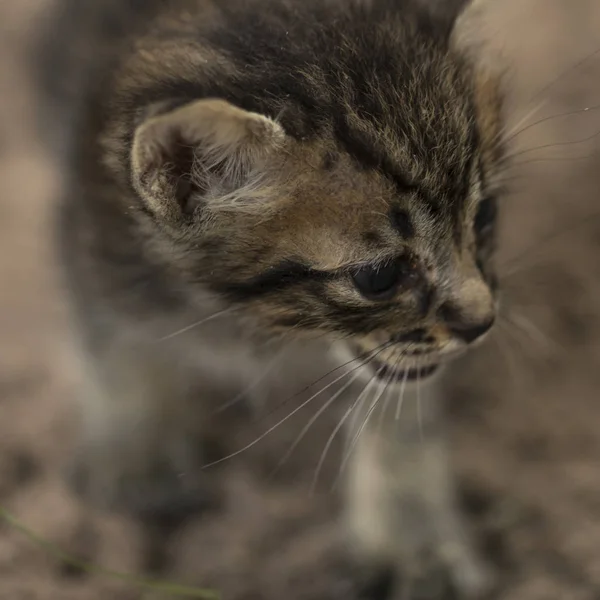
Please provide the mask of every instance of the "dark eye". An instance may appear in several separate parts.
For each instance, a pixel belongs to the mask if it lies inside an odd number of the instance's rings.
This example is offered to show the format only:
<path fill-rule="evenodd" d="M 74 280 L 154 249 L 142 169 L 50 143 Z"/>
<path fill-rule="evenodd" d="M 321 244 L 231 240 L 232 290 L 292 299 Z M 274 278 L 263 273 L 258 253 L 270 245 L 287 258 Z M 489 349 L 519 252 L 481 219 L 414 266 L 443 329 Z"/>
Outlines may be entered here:
<path fill-rule="evenodd" d="M 477 232 L 482 232 L 493 225 L 497 215 L 497 203 L 495 197 L 485 197 L 480 201 L 475 218 L 474 227 Z"/>
<path fill-rule="evenodd" d="M 359 292 L 367 299 L 377 301 L 381 301 L 390 300 L 396 293 L 399 287 L 409 278 L 411 273 L 410 268 L 406 261 L 397 261 L 380 265 L 367 265 L 354 272 L 352 275 L 353 281 Z"/>

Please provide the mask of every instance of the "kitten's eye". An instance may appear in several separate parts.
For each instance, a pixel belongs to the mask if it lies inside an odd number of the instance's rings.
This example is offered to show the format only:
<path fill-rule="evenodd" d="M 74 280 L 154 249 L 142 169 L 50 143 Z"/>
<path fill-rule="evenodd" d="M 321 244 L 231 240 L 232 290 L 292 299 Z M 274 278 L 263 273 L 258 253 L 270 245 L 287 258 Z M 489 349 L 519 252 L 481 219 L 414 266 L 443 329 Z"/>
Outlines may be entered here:
<path fill-rule="evenodd" d="M 480 201 L 475 218 L 474 225 L 476 232 L 482 232 L 493 224 L 497 215 L 497 205 L 495 197 L 485 197 Z"/>
<path fill-rule="evenodd" d="M 365 266 L 354 272 L 352 276 L 353 282 L 360 293 L 367 299 L 375 301 L 381 301 L 390 300 L 396 293 L 399 287 L 412 275 L 407 262 L 398 260 L 393 262 L 382 265 L 374 266 Z"/>

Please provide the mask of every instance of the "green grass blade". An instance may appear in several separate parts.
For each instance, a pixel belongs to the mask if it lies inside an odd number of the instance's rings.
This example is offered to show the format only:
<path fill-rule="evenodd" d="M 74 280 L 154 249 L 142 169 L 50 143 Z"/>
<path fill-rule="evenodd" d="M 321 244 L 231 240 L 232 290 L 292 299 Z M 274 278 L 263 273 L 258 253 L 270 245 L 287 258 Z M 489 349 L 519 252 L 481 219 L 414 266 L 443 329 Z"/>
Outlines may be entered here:
<path fill-rule="evenodd" d="M 220 600 L 221 596 L 217 592 L 198 588 L 185 586 L 168 582 L 105 569 L 79 560 L 69 555 L 53 544 L 35 533 L 28 528 L 4 508 L 0 507 L 0 519 L 29 539 L 32 543 L 41 548 L 58 560 L 77 569 L 92 575 L 101 576 L 122 581 L 131 585 L 161 594 L 183 598 L 194 598 L 204 600 Z"/>

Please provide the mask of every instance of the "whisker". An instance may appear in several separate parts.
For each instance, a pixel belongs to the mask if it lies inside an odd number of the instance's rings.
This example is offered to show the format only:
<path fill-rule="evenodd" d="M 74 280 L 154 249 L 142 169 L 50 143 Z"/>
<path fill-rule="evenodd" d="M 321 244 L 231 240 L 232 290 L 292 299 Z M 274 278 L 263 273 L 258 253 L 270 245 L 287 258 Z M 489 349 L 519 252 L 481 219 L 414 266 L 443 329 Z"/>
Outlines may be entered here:
<path fill-rule="evenodd" d="M 508 143 L 520 135 L 534 127 L 542 124 L 546 122 L 564 117 L 571 116 L 588 112 L 593 112 L 600 109 L 600 104 L 597 104 L 578 109 L 566 111 L 545 117 L 527 125 L 518 131 L 504 139 L 505 143 Z"/>
<path fill-rule="evenodd" d="M 561 347 L 556 341 L 551 338 L 534 323 L 523 315 L 513 311 L 513 312 L 505 317 L 507 321 L 524 332 L 531 339 L 538 342 L 541 348 L 548 347 L 557 350 Z"/>
<path fill-rule="evenodd" d="M 556 404 L 546 403 L 542 405 L 534 401 L 536 395 L 527 393 L 527 387 L 534 385 L 538 386 L 537 379 L 532 373 L 532 368 L 518 370 L 514 359 L 515 351 L 511 351 L 511 349 L 508 338 L 501 340 L 506 343 L 507 352 L 505 354 L 505 358 L 510 360 L 512 364 L 512 371 L 514 378 L 514 383 L 518 380 L 520 384 L 524 389 L 521 395 L 527 397 L 527 401 L 533 406 L 534 413 L 536 421 L 541 427 L 551 431 L 555 430 L 556 424 L 562 420 L 564 416 Z M 517 332 L 524 336 L 527 332 L 516 328 L 513 323 L 505 320 L 504 322 L 500 321 L 501 330 L 510 335 L 516 347 L 516 351 L 522 351 L 524 347 L 522 339 L 517 336 Z M 542 356 L 538 350 L 530 352 L 526 358 L 535 365 L 539 365 L 549 358 L 548 356 Z M 525 341 L 532 341 L 531 335 Z M 513 392 L 517 391 L 513 385 Z M 546 345 L 542 347 L 546 350 Z M 561 349 L 558 345 L 556 349 Z"/>
<path fill-rule="evenodd" d="M 570 163 L 589 160 L 596 156 L 596 151 L 594 150 L 586 154 L 574 156 L 548 157 L 539 157 L 520 161 L 514 164 L 503 172 L 491 179 L 495 188 L 499 188 L 503 190 L 503 194 L 507 192 L 509 185 L 522 180 L 526 182 L 531 180 L 531 174 L 526 172 L 522 172 L 522 167 L 533 164 L 540 163 Z M 522 189 L 518 190 L 522 193 Z"/>
<path fill-rule="evenodd" d="M 545 106 L 548 101 L 548 96 L 541 98 L 544 94 L 550 90 L 565 77 L 571 74 L 591 60 L 600 53 L 600 48 L 598 48 L 577 61 L 573 64 L 563 70 L 552 80 L 532 96 L 530 103 L 542 98 L 532 111 L 531 111 L 506 133 L 506 135 L 511 137 L 515 135 L 515 131 L 530 118 L 541 110 Z"/>
<path fill-rule="evenodd" d="M 591 159 L 595 154 L 595 150 L 587 154 L 574 156 L 554 156 L 539 157 L 521 161 L 512 165 L 517 168 L 520 168 L 526 165 L 538 163 L 561 163 L 583 161 Z"/>
<path fill-rule="evenodd" d="M 518 351 L 524 359 L 531 360 L 535 355 L 530 346 L 531 340 L 523 331 L 516 328 L 514 324 L 505 317 L 503 325 L 504 325 L 503 330 L 512 340 L 517 345 Z"/>
<path fill-rule="evenodd" d="M 394 342 L 388 341 L 373 349 L 359 355 L 330 370 L 322 376 L 287 398 L 272 409 L 264 414 L 262 418 L 266 418 L 301 395 L 309 390 L 317 384 L 336 372 L 353 363 L 364 359 L 366 360 L 355 368 L 358 369 L 369 361 L 373 359 L 379 354 L 387 348 L 391 346 Z M 327 389 L 336 382 L 334 381 L 323 389 Z M 352 372 L 356 369 L 353 369 L 349 372 Z"/>
<path fill-rule="evenodd" d="M 390 388 L 384 394 L 383 398 L 383 402 L 380 414 L 380 417 L 378 429 L 379 434 L 381 434 L 384 425 L 385 417 L 388 407 L 390 399 Z"/>
<path fill-rule="evenodd" d="M 259 384 L 265 380 L 268 375 L 272 372 L 274 368 L 283 358 L 293 343 L 292 341 L 279 352 L 270 360 L 265 368 L 245 389 L 241 391 L 232 399 L 219 406 L 213 413 L 215 415 L 220 414 L 243 400 L 249 392 L 256 388 Z"/>
<path fill-rule="evenodd" d="M 421 369 L 422 363 L 417 357 L 416 362 L 418 363 L 416 367 L 417 371 L 416 386 L 417 392 L 417 396 L 416 400 L 417 404 L 417 419 L 419 431 L 420 441 L 422 444 L 424 440 L 422 418 L 421 388 Z"/>
<path fill-rule="evenodd" d="M 380 413 L 380 417 L 378 429 L 380 433 L 382 430 L 386 412 L 389 400 L 389 396 L 386 391 L 384 398 L 383 405 Z M 399 364 L 402 358 L 403 354 L 401 351 L 393 367 L 392 371 L 397 370 Z M 392 378 L 390 376 L 390 384 Z M 405 352 L 409 349 L 407 348 Z"/>
<path fill-rule="evenodd" d="M 349 432 L 355 431 L 357 425 L 357 421 L 361 410 L 364 403 L 366 399 L 365 390 L 363 390 L 357 401 L 353 406 L 355 406 L 354 414 L 352 415 L 352 419 L 349 425 Z M 379 375 L 383 370 L 384 366 L 381 366 L 376 372 L 377 377 L 372 378 L 369 383 L 373 383 L 378 380 Z M 345 440 L 344 449 L 344 453 L 348 450 L 349 444 L 349 437 Z M 357 402 L 360 401 L 360 404 Z"/>
<path fill-rule="evenodd" d="M 564 415 L 557 404 L 544 402 L 540 404 L 539 394 L 533 394 L 529 393 L 529 389 L 533 386 L 537 388 L 539 384 L 536 377 L 532 373 L 531 367 L 527 369 L 517 369 L 517 363 L 514 359 L 515 351 L 511 351 L 511 346 L 507 337 L 504 340 L 506 347 L 505 357 L 511 361 L 513 377 L 513 384 L 512 388 L 513 392 L 518 399 L 522 398 L 530 406 L 533 413 L 531 416 L 523 418 L 535 419 L 536 425 L 539 426 L 540 430 L 555 431 L 557 423 L 561 423 L 564 419 Z M 516 346 L 517 352 L 523 348 L 522 344 L 516 336 L 514 331 L 504 323 L 501 323 L 503 331 L 512 335 L 513 342 L 512 347 Z M 538 353 L 531 353 L 527 358 L 535 364 L 539 364 L 541 358 Z"/>
<path fill-rule="evenodd" d="M 402 380 L 399 394 L 399 398 L 396 409 L 395 418 L 397 422 L 400 418 L 401 412 L 403 404 L 405 391 L 407 383 L 409 373 L 409 369 L 406 369 L 404 376 Z"/>
<path fill-rule="evenodd" d="M 524 173 L 514 172 L 514 170 L 510 170 L 493 177 L 490 181 L 494 188 L 502 190 L 502 195 L 507 193 L 513 191 L 510 186 L 516 182 L 523 181 L 528 182 L 531 177 L 529 173 Z M 518 188 L 521 193 L 523 188 Z"/>
<path fill-rule="evenodd" d="M 560 238 L 581 228 L 595 223 L 595 219 L 600 218 L 600 210 L 596 210 L 573 222 L 565 227 L 549 232 L 536 242 L 514 257 L 510 258 L 498 266 L 501 270 L 512 265 L 517 266 L 519 261 L 523 259 L 532 253 L 544 249 L 550 243 Z M 512 276 L 519 271 L 512 269 L 502 274 L 502 278 L 507 278 Z"/>
<path fill-rule="evenodd" d="M 524 181 L 526 183 L 531 181 L 532 177 L 530 172 L 523 172 L 523 167 L 530 165 L 544 163 L 574 163 L 582 161 L 588 161 L 596 156 L 596 150 L 593 150 L 588 153 L 582 155 L 553 157 L 543 156 L 520 161 L 512 165 L 505 173 L 501 173 L 490 180 L 495 189 L 501 190 L 501 194 L 505 195 L 509 192 L 514 193 L 518 191 L 521 194 L 525 193 L 521 184 L 518 190 L 513 187 L 515 183 Z"/>
<path fill-rule="evenodd" d="M 383 367 L 380 368 L 365 385 L 362 391 L 357 398 L 345 412 L 329 437 L 320 456 L 311 485 L 310 492 L 312 496 L 318 483 L 319 476 L 331 446 L 339 432 L 352 412 L 360 409 L 363 401 L 366 397 L 373 383 L 377 380 L 378 374 L 382 371 Z"/>
<path fill-rule="evenodd" d="M 375 397 L 375 398 L 371 404 L 360 428 L 352 440 L 351 444 L 342 461 L 338 476 L 334 482 L 332 490 L 336 487 L 342 475 L 354 449 L 367 425 L 383 394 L 386 390 L 393 377 L 393 373 L 388 380 L 384 384 L 380 386 L 381 388 Z"/>
<path fill-rule="evenodd" d="M 527 122 L 531 118 L 538 114 L 544 106 L 548 103 L 549 99 L 547 96 L 539 102 L 530 110 L 512 127 L 506 131 L 501 131 L 495 136 L 494 141 L 497 142 L 504 137 L 504 143 L 506 144 L 513 140 L 516 136 L 520 135 L 523 127 Z"/>
<path fill-rule="evenodd" d="M 233 312 L 240 309 L 242 307 L 231 307 L 226 309 L 221 310 L 210 315 L 178 330 L 157 339 L 156 342 L 161 342 L 166 341 L 183 334 L 201 325 L 211 321 L 219 317 Z"/>
<path fill-rule="evenodd" d="M 338 398 L 352 385 L 361 374 L 360 370 L 359 370 L 334 394 L 331 397 L 315 414 L 301 431 L 293 443 L 274 469 L 273 476 L 284 465 L 291 456 L 298 445 L 310 429 L 318 419 L 333 403 Z"/>
<path fill-rule="evenodd" d="M 537 151 L 549 148 L 569 146 L 581 144 L 588 142 L 596 138 L 600 135 L 600 129 L 592 134 L 577 140 L 571 140 L 563 142 L 555 142 L 541 145 L 516 151 L 506 156 L 506 160 L 511 161 L 516 157 L 528 154 Z M 514 163 L 516 167 L 524 163 Z"/>
<path fill-rule="evenodd" d="M 355 367 L 349 371 L 344 373 L 328 384 L 311 396 L 274 425 L 269 428 L 263 433 L 240 449 L 226 456 L 204 465 L 201 469 L 206 469 L 231 459 L 239 455 L 253 447 L 284 423 L 286 422 L 316 398 L 336 383 L 356 370 L 362 368 L 368 361 L 373 359 L 374 355 L 366 361 Z M 382 347 L 379 352 L 384 351 Z"/>
<path fill-rule="evenodd" d="M 517 380 L 521 380 L 514 358 L 512 349 L 507 339 L 501 336 L 495 335 L 493 338 L 506 366 L 507 370 L 508 379 L 511 383 L 513 394 L 516 390 Z M 507 332 L 508 330 L 503 322 L 499 320 L 498 325 L 498 329 L 501 331 Z"/>

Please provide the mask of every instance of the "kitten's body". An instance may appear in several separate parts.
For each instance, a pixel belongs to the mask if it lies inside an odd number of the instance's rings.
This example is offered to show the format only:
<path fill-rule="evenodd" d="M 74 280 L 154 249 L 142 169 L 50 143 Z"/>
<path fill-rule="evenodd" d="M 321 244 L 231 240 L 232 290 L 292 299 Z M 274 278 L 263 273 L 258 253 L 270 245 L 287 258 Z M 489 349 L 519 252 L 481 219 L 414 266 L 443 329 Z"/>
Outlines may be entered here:
<path fill-rule="evenodd" d="M 475 74 L 468 62 L 448 42 L 455 15 L 437 14 L 409 1 L 342 4 L 320 0 L 302 3 L 184 0 L 106 1 L 89 6 L 69 1 L 58 30 L 71 39 L 69 47 L 55 39 L 44 76 L 58 102 L 57 131 L 69 165 L 66 196 L 61 209 L 61 248 L 85 365 L 83 460 L 90 471 L 88 490 L 94 498 L 149 514 L 192 509 L 204 499 L 204 476 L 180 478 L 178 473 L 198 473 L 203 460 L 197 450 L 199 433 L 210 426 L 213 410 L 242 394 L 257 411 L 277 405 L 346 360 L 365 352 L 396 368 L 400 352 L 417 351 L 405 368 L 437 361 L 439 352 L 461 349 L 454 337 L 487 327 L 493 299 L 483 280 L 489 275 L 489 239 L 470 225 L 500 161 L 496 84 Z M 366 569 L 405 569 L 415 581 L 439 563 L 447 567 L 452 585 L 466 597 L 476 597 L 488 587 L 487 575 L 474 556 L 454 506 L 454 493 L 439 425 L 438 377 L 407 383 L 411 370 L 388 384 L 406 388 L 401 420 L 389 408 L 382 419 L 375 404 L 386 382 L 374 380 L 347 428 L 349 445 L 356 443 L 348 469 L 348 528 L 353 556 Z M 403 281 L 395 304 L 370 304 L 347 281 L 368 262 L 400 261 Z M 363 372 L 343 391 L 341 415 L 354 404 L 372 373 Z M 348 366 L 330 374 L 320 385 L 331 383 L 319 406 L 351 378 L 337 380 Z M 386 331 L 398 337 L 398 348 L 388 349 Z M 63 113 L 76 125 L 64 135 Z M 271 365 L 284 346 L 286 353 L 274 369 Z M 417 419 L 417 393 L 424 413 Z M 258 385 L 255 377 L 270 369 Z"/>

